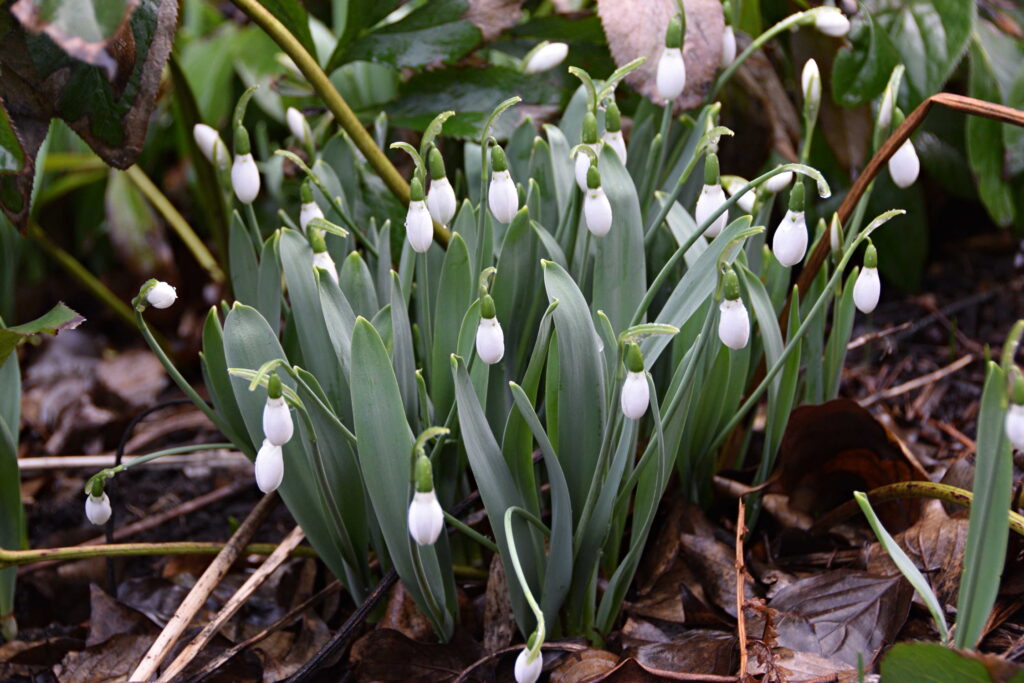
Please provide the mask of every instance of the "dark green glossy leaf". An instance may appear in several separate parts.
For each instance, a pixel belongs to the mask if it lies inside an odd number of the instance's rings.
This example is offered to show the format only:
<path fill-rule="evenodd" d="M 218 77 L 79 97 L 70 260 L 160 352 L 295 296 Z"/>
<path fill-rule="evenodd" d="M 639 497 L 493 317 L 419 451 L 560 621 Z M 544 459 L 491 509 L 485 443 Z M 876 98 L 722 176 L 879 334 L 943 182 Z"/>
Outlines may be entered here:
<path fill-rule="evenodd" d="M 961 653 L 937 643 L 921 642 L 899 643 L 891 648 L 881 663 L 881 675 L 885 681 L 917 681 L 921 683 L 942 683 L 955 681 L 959 683 L 993 683 L 994 679 L 990 676 L 984 663 L 971 657 L 969 653 Z"/>
<path fill-rule="evenodd" d="M 21 143 L 17 138 L 6 110 L 0 101 L 0 173 L 19 172 L 24 167 L 25 155 Z"/>
<path fill-rule="evenodd" d="M 470 269 L 469 254 L 467 246 L 461 235 L 456 232 L 452 236 L 445 254 L 438 287 L 436 305 L 437 317 L 431 349 L 433 374 L 430 378 L 430 399 L 438 416 L 447 416 L 454 402 L 454 386 L 449 363 L 451 353 L 458 353 L 457 345 L 460 326 L 473 297 L 473 279 Z"/>
<path fill-rule="evenodd" d="M 311 33 L 308 15 L 302 4 L 297 0 L 260 0 L 261 4 L 276 17 L 313 57 L 317 60 L 317 51 Z"/>
<path fill-rule="evenodd" d="M 229 231 L 229 265 L 233 292 L 236 300 L 255 306 L 259 299 L 259 271 L 256 252 L 250 232 L 244 223 L 239 213 L 235 211 L 232 215 Z"/>
<path fill-rule="evenodd" d="M 254 457 L 256 450 L 249 439 L 245 423 L 240 412 L 235 398 L 225 353 L 225 343 L 217 307 L 213 306 L 208 313 L 202 332 L 202 350 L 200 356 L 204 381 L 215 409 L 224 419 L 235 433 L 225 435 L 250 457 Z"/>
<path fill-rule="evenodd" d="M 977 179 L 979 194 L 989 214 L 997 224 L 1005 226 L 1013 222 L 1015 215 L 1014 197 L 1011 188 L 1004 178 L 1003 125 L 996 121 L 978 116 L 969 116 L 967 122 L 967 150 L 970 166 Z M 970 51 L 969 94 L 973 97 L 994 102 L 1001 102 L 1001 97 L 993 63 L 986 51 L 982 49 L 979 43 L 975 43 Z"/>
<path fill-rule="evenodd" d="M 853 20 L 849 38 L 851 44 L 840 49 L 835 58 L 831 78 L 832 98 L 844 107 L 852 107 L 867 103 L 882 93 L 893 69 L 900 59 L 900 55 L 886 32 L 879 27 L 869 12 L 865 11 L 857 15 Z"/>

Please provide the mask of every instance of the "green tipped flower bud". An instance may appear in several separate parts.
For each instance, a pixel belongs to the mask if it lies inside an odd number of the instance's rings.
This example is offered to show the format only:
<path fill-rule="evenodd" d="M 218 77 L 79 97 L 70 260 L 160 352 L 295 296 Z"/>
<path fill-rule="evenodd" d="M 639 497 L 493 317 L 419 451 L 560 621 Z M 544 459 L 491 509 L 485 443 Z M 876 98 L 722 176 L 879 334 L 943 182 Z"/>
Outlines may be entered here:
<path fill-rule="evenodd" d="M 601 187 L 601 183 L 600 174 L 596 164 L 591 163 L 587 171 L 587 184 L 589 189 L 593 190 Z"/>
<path fill-rule="evenodd" d="M 724 21 L 727 26 L 732 25 L 732 8 L 730 0 L 726 0 L 723 3 L 723 9 Z"/>
<path fill-rule="evenodd" d="M 868 246 L 866 247 L 863 264 L 865 268 L 878 268 L 878 257 L 876 248 L 869 239 Z"/>
<path fill-rule="evenodd" d="M 496 317 L 495 305 L 493 299 L 489 294 L 485 294 L 481 299 L 481 317 L 487 319 L 492 319 Z"/>
<path fill-rule="evenodd" d="M 621 115 L 620 110 L 616 103 L 613 101 L 606 108 L 605 118 L 606 130 L 609 132 L 616 132 L 621 130 Z"/>
<path fill-rule="evenodd" d="M 242 124 L 235 127 L 234 136 L 234 155 L 243 155 L 251 153 L 251 148 L 249 134 Z"/>
<path fill-rule="evenodd" d="M 268 387 L 267 392 L 269 398 L 274 399 L 281 398 L 282 394 L 282 383 L 278 374 L 276 373 L 271 374 L 268 380 Z"/>
<path fill-rule="evenodd" d="M 598 142 L 597 123 L 596 117 L 593 113 L 588 111 L 584 116 L 582 125 L 581 142 L 585 144 L 595 144 Z"/>
<path fill-rule="evenodd" d="M 425 194 L 421 180 L 417 177 L 414 176 L 410 184 L 410 201 L 414 202 L 419 201 L 425 201 Z"/>
<path fill-rule="evenodd" d="M 422 493 L 430 492 L 434 489 L 431 463 L 428 457 L 424 455 L 420 455 L 415 464 L 415 479 L 416 491 Z"/>
<path fill-rule="evenodd" d="M 442 155 L 437 147 L 432 147 L 429 156 L 429 165 L 431 178 L 435 180 L 446 177 L 446 171 Z"/>
<path fill-rule="evenodd" d="M 103 477 L 95 477 L 92 481 L 91 490 L 87 492 L 94 497 L 101 497 L 104 493 L 104 481 Z"/>
<path fill-rule="evenodd" d="M 685 30 L 685 15 L 680 13 L 675 15 L 670 21 L 667 28 L 665 38 L 665 47 L 678 49 L 682 47 Z"/>
<path fill-rule="evenodd" d="M 704 174 L 704 185 L 718 185 L 720 180 L 720 174 L 719 161 L 716 153 L 710 153 L 705 157 Z"/>
<path fill-rule="evenodd" d="M 314 202 L 311 180 L 307 179 L 303 181 L 300 187 L 300 199 L 302 204 L 308 204 Z"/>
<path fill-rule="evenodd" d="M 723 274 L 723 290 L 724 298 L 728 300 L 736 300 L 740 298 L 740 288 L 738 278 L 734 270 L 730 266 Z"/>
<path fill-rule="evenodd" d="M 627 348 L 626 353 L 625 363 L 628 371 L 633 372 L 644 372 L 644 361 L 643 356 L 638 344 L 631 342 Z"/>
<path fill-rule="evenodd" d="M 503 150 L 499 145 L 492 146 L 491 155 L 491 164 L 493 172 L 507 171 L 508 169 L 507 159 Z"/>
<path fill-rule="evenodd" d="M 789 200 L 789 211 L 800 212 L 804 211 L 805 205 L 805 196 L 804 185 L 802 181 L 798 179 L 790 193 Z"/>
<path fill-rule="evenodd" d="M 327 249 L 323 231 L 316 229 L 309 231 L 309 239 L 310 245 L 314 254 L 326 253 Z"/>

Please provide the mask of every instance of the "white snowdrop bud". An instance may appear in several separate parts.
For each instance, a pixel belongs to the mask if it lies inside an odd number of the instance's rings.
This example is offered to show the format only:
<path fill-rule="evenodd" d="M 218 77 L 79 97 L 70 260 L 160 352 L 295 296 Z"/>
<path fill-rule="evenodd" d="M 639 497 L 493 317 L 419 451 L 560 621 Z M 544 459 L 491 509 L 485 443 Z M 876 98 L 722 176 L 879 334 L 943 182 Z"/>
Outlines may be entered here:
<path fill-rule="evenodd" d="M 773 194 L 777 194 L 789 186 L 793 179 L 793 172 L 789 171 L 785 171 L 774 176 L 765 181 L 763 185 L 767 191 Z"/>
<path fill-rule="evenodd" d="M 447 178 L 442 155 L 436 147 L 432 147 L 429 156 L 429 164 L 431 176 L 431 181 L 426 198 L 427 206 L 430 214 L 439 224 L 446 225 L 450 222 L 456 213 L 457 205 L 456 197 L 450 182 Z"/>
<path fill-rule="evenodd" d="M 237 155 L 234 160 L 231 172 L 232 187 L 238 200 L 244 204 L 251 204 L 258 195 L 260 187 L 260 175 L 252 153 Z"/>
<path fill-rule="evenodd" d="M 588 170 L 591 166 L 591 157 L 586 152 L 580 151 L 576 153 L 574 170 L 578 188 L 585 193 L 587 189 L 587 174 Z M 600 149 L 598 144 L 589 145 L 594 150 L 595 154 L 599 154 Z"/>
<path fill-rule="evenodd" d="M 231 162 L 231 156 L 225 144 L 215 129 L 208 125 L 200 123 L 194 125 L 193 132 L 195 142 L 206 159 L 221 169 L 226 169 Z"/>
<path fill-rule="evenodd" d="M 805 108 L 815 116 L 820 105 L 822 87 L 820 73 L 817 63 L 814 59 L 810 59 L 805 62 L 801 77 L 802 92 L 805 104 Z"/>
<path fill-rule="evenodd" d="M 805 256 L 808 243 L 808 235 L 804 211 L 804 187 L 802 182 L 797 182 L 790 194 L 789 201 L 789 209 L 777 228 L 773 237 L 772 250 L 776 258 L 781 265 L 788 267 L 798 264 Z"/>
<path fill-rule="evenodd" d="M 627 159 L 627 150 L 621 130 L 619 131 L 606 131 L 603 137 L 603 141 L 611 147 L 616 153 L 622 163 L 625 164 Z"/>
<path fill-rule="evenodd" d="M 335 264 L 327 249 L 323 231 L 315 228 L 309 231 L 308 236 L 313 255 L 311 263 L 312 267 L 326 270 L 335 283 L 339 283 L 339 278 Z"/>
<path fill-rule="evenodd" d="M 737 176 L 721 176 L 721 183 L 729 196 L 731 197 L 737 193 L 747 183 L 747 179 Z M 752 189 L 745 192 L 737 201 L 736 205 L 745 213 L 752 213 L 756 200 L 756 191 Z"/>
<path fill-rule="evenodd" d="M 704 172 L 704 184 L 696 204 L 694 215 L 695 220 L 698 226 L 702 225 L 725 203 L 726 199 L 724 191 L 720 184 L 718 155 L 710 152 L 705 159 Z M 725 227 L 728 219 L 728 213 L 726 210 L 705 228 L 704 235 L 710 239 L 717 237 Z"/>
<path fill-rule="evenodd" d="M 416 492 L 408 510 L 408 525 L 410 534 L 417 544 L 422 546 L 431 545 L 436 542 L 443 528 L 444 515 L 434 490 L 427 492 Z"/>
<path fill-rule="evenodd" d="M 622 386 L 620 403 L 623 414 L 630 419 L 641 419 L 648 408 L 649 400 L 649 386 L 644 372 L 635 372 L 629 371 Z"/>
<path fill-rule="evenodd" d="M 147 292 L 146 297 L 147 302 L 155 308 L 161 309 L 165 309 L 171 306 L 177 299 L 176 288 L 165 282 L 159 281 Z"/>
<path fill-rule="evenodd" d="M 1005 420 L 1005 430 L 1008 438 L 1016 450 L 1024 450 L 1024 405 L 1011 403 L 1007 412 Z"/>
<path fill-rule="evenodd" d="M 286 111 L 286 121 L 291 133 L 300 144 L 305 145 L 311 145 L 313 138 L 311 129 L 305 116 L 297 109 L 293 107 L 289 107 Z"/>
<path fill-rule="evenodd" d="M 565 42 L 549 42 L 540 46 L 527 55 L 524 66 L 524 72 L 528 74 L 534 74 L 546 71 L 558 65 L 566 59 L 569 47 Z"/>
<path fill-rule="evenodd" d="M 484 295 L 481 304 L 481 315 L 476 336 L 476 352 L 481 361 L 488 365 L 492 365 L 500 361 L 504 354 L 504 344 L 503 333 L 500 323 L 496 320 L 493 299 L 488 295 Z"/>
<path fill-rule="evenodd" d="M 736 40 L 734 31 L 732 25 L 726 25 L 723 33 L 722 42 L 721 67 L 726 68 L 735 60 L 737 52 Z"/>
<path fill-rule="evenodd" d="M 588 187 L 584 199 L 584 216 L 588 230 L 597 237 L 602 237 L 608 233 L 612 224 L 612 209 L 609 201 L 600 183 L 600 176 L 596 166 L 591 166 L 588 170 Z"/>
<path fill-rule="evenodd" d="M 750 325 L 748 313 L 742 300 L 737 298 L 733 300 L 725 299 L 720 304 L 720 316 L 718 328 L 719 337 L 723 344 L 735 350 L 744 348 L 748 343 L 750 331 Z"/>
<path fill-rule="evenodd" d="M 92 524 L 99 526 L 106 524 L 112 513 L 111 503 L 107 494 L 104 491 L 99 497 L 88 493 L 85 505 L 85 512 L 88 519 Z"/>
<path fill-rule="evenodd" d="M 586 145 L 594 152 L 595 156 L 600 154 L 600 147 L 598 139 L 597 119 L 594 113 L 587 111 L 583 117 L 581 133 L 581 144 Z M 578 150 L 575 157 L 575 176 L 578 187 L 582 192 L 586 192 L 588 187 L 588 170 L 592 164 L 591 155 L 582 150 Z"/>
<path fill-rule="evenodd" d="M 863 313 L 868 314 L 874 311 L 880 298 L 880 280 L 877 268 L 877 252 L 875 246 L 869 242 L 865 254 L 863 268 L 858 275 L 854 288 L 853 296 L 856 307 Z"/>
<path fill-rule="evenodd" d="M 262 492 L 269 493 L 277 489 L 282 482 L 284 474 L 283 452 L 281 445 L 276 445 L 265 439 L 257 454 L 255 464 L 255 476 L 257 485 Z"/>
<path fill-rule="evenodd" d="M 605 112 L 605 132 L 603 136 L 604 142 L 610 146 L 616 153 L 623 164 L 627 162 L 627 151 L 621 128 L 621 113 L 616 103 L 612 100 L 608 105 Z"/>
<path fill-rule="evenodd" d="M 877 118 L 877 125 L 880 130 L 887 131 L 892 121 L 893 114 L 895 103 L 894 93 L 891 85 L 887 85 L 884 92 L 879 106 Z"/>
<path fill-rule="evenodd" d="M 283 397 L 268 398 L 263 413 L 263 427 L 265 438 L 273 445 L 284 446 L 292 437 L 294 427 L 289 407 Z"/>
<path fill-rule="evenodd" d="M 422 184 L 419 178 L 413 178 L 410 187 L 410 197 L 405 224 L 408 241 L 413 250 L 419 253 L 425 253 L 431 245 L 433 237 L 433 226 L 430 213 L 424 198 Z"/>
<path fill-rule="evenodd" d="M 493 171 L 489 186 L 488 205 L 495 219 L 502 223 L 511 223 L 519 208 L 519 201 L 518 192 L 508 170 Z"/>
<path fill-rule="evenodd" d="M 888 160 L 888 169 L 894 184 L 901 188 L 906 188 L 912 185 L 917 179 L 920 169 L 920 163 L 914 147 L 909 137 Z"/>
<path fill-rule="evenodd" d="M 324 215 L 321 209 L 316 203 L 314 199 L 311 182 L 307 178 L 300 187 L 300 197 L 301 201 L 300 212 L 300 227 L 305 231 L 311 219 L 318 218 L 323 219 Z"/>
<path fill-rule="evenodd" d="M 850 21 L 839 8 L 828 6 L 823 6 L 815 9 L 815 27 L 823 34 L 833 37 L 841 37 L 846 35 L 850 29 Z"/>
<path fill-rule="evenodd" d="M 543 669 L 543 658 L 540 652 L 532 656 L 529 647 L 524 647 L 517 657 L 514 668 L 514 675 L 517 683 L 535 683 L 538 679 Z"/>
<path fill-rule="evenodd" d="M 686 82 L 686 69 L 682 53 L 679 48 L 666 48 L 663 51 L 658 64 L 656 76 L 656 86 L 659 97 L 670 102 L 679 97 L 685 88 Z"/>

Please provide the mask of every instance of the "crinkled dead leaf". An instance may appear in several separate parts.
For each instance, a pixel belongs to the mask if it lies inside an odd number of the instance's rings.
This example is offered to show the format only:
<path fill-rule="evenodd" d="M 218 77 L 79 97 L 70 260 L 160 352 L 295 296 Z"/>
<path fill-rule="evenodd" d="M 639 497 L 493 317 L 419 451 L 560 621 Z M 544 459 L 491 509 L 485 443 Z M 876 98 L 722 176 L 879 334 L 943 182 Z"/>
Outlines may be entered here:
<path fill-rule="evenodd" d="M 492 555 L 484 599 L 484 629 L 483 644 L 486 652 L 494 652 L 510 645 L 516 632 L 516 623 L 508 595 L 507 581 L 500 555 L 496 553 Z"/>
<path fill-rule="evenodd" d="M 660 627 L 647 621 L 630 618 L 622 632 L 623 655 L 634 658 L 638 663 L 648 668 L 679 673 L 721 675 L 725 676 L 734 673 L 739 663 L 738 641 L 734 634 L 726 631 L 709 629 L 687 629 L 676 625 L 664 624 Z"/>
<path fill-rule="evenodd" d="M 477 642 L 457 628 L 452 639 L 446 644 L 431 644 L 411 640 L 396 630 L 379 628 L 368 633 L 353 644 L 350 655 L 358 680 L 387 680 L 448 681 L 453 679 L 482 655 L 482 650 Z"/>
<path fill-rule="evenodd" d="M 627 82 L 651 100 L 659 103 L 655 81 L 658 62 L 664 46 L 665 32 L 670 19 L 677 11 L 676 0 L 597 0 L 598 13 L 605 31 L 610 50 L 617 66 L 622 66 L 640 57 L 646 57 L 645 63 L 626 77 Z M 721 60 L 724 20 L 721 2 L 717 0 L 685 0 L 687 27 L 683 52 L 686 69 L 686 87 L 675 104 L 685 110 L 696 108 L 701 104 L 713 81 Z"/>
<path fill-rule="evenodd" d="M 589 648 L 582 651 L 568 654 L 563 657 L 560 664 L 550 674 L 550 683 L 574 683 L 578 681 L 590 681 L 606 673 L 615 667 L 620 660 L 619 656 L 607 651 Z"/>

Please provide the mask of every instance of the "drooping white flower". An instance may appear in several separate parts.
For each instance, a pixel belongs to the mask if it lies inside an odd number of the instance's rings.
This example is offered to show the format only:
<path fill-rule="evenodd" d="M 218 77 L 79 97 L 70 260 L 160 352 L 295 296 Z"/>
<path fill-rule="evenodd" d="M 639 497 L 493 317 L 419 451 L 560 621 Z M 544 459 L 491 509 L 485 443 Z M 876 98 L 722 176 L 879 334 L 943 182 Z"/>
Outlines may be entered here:
<path fill-rule="evenodd" d="M 604 142 L 610 146 L 616 153 L 623 164 L 627 162 L 627 151 L 621 128 L 621 113 L 616 103 L 613 101 L 608 104 L 605 114 L 605 132 L 603 136 Z"/>
<path fill-rule="evenodd" d="M 488 365 L 492 365 L 500 361 L 504 354 L 504 341 L 502 327 L 493 314 L 489 317 L 481 316 L 476 335 L 476 352 L 481 361 Z"/>
<path fill-rule="evenodd" d="M 177 299 L 176 288 L 165 282 L 159 281 L 147 292 L 146 296 L 147 302 L 155 308 L 161 309 L 165 309 L 171 306 Z"/>
<path fill-rule="evenodd" d="M 645 372 L 641 371 L 629 371 L 623 383 L 620 399 L 621 410 L 625 416 L 631 419 L 641 419 L 646 412 L 649 404 L 649 388 Z"/>
<path fill-rule="evenodd" d="M 789 267 L 800 263 L 805 255 L 808 241 L 808 236 L 804 212 L 789 210 L 786 214 L 777 228 L 772 240 L 772 252 L 781 265 Z"/>
<path fill-rule="evenodd" d="M 300 211 L 300 226 L 304 231 L 312 219 L 317 218 L 324 219 L 324 213 L 315 201 L 313 202 L 305 203 L 301 204 Z"/>
<path fill-rule="evenodd" d="M 85 512 L 88 519 L 93 525 L 102 526 L 110 519 L 112 512 L 111 504 L 107 494 L 104 491 L 99 497 L 88 493 L 85 505 Z"/>
<path fill-rule="evenodd" d="M 336 265 L 329 253 L 326 250 L 321 252 L 314 252 L 312 259 L 312 267 L 326 270 L 328 274 L 337 285 L 339 278 Z"/>
<path fill-rule="evenodd" d="M 586 192 L 587 188 L 587 173 L 592 163 L 590 155 L 583 151 L 578 151 L 575 158 L 575 164 L 574 168 L 576 181 L 578 186 L 581 191 Z M 600 150 L 599 144 L 590 144 L 589 147 L 593 150 L 595 154 L 599 154 Z"/>
<path fill-rule="evenodd" d="M 311 129 L 305 116 L 297 109 L 293 107 L 289 107 L 286 111 L 286 120 L 291 133 L 300 144 L 305 145 L 311 145 L 313 138 Z"/>
<path fill-rule="evenodd" d="M 839 8 L 828 6 L 823 6 L 815 9 L 815 27 L 823 34 L 833 37 L 841 37 L 846 35 L 850 29 L 850 21 Z"/>
<path fill-rule="evenodd" d="M 260 189 L 260 174 L 253 156 L 251 153 L 236 155 L 232 166 L 231 175 L 232 186 L 235 194 L 239 201 L 244 204 L 251 204 L 256 198 Z"/>
<path fill-rule="evenodd" d="M 587 190 L 584 201 L 584 211 L 585 221 L 588 229 L 595 237 L 602 237 L 608 233 L 612 224 L 612 209 L 609 201 L 604 191 L 600 186 L 596 188 Z"/>
<path fill-rule="evenodd" d="M 719 339 L 728 347 L 736 350 L 744 348 L 748 343 L 750 331 L 750 325 L 749 316 L 744 303 L 740 297 L 735 299 L 724 299 L 720 304 L 720 315 L 718 327 Z"/>
<path fill-rule="evenodd" d="M 569 47 L 565 42 L 549 42 L 538 48 L 528 55 L 524 66 L 524 72 L 528 74 L 534 74 L 546 71 L 556 66 L 565 60 L 567 56 Z"/>
<path fill-rule="evenodd" d="M 737 193 L 747 183 L 747 179 L 737 176 L 722 175 L 721 178 L 721 183 L 729 196 L 731 197 Z M 752 212 L 756 201 L 756 190 L 751 189 L 747 191 L 738 199 L 736 204 L 743 212 L 748 214 Z"/>
<path fill-rule="evenodd" d="M 292 437 L 294 428 L 289 407 L 283 397 L 268 398 L 263 411 L 263 429 L 265 437 L 271 444 L 281 446 L 287 443 Z"/>
<path fill-rule="evenodd" d="M 517 683 L 535 683 L 538 679 L 543 669 L 543 657 L 539 651 L 531 659 L 531 652 L 529 647 L 524 647 L 517 657 L 514 668 L 514 675 Z"/>
<path fill-rule="evenodd" d="M 265 438 L 257 454 L 255 464 L 255 476 L 258 487 L 263 493 L 269 493 L 277 489 L 283 481 L 284 471 L 283 453 L 281 445 L 275 445 Z"/>
<path fill-rule="evenodd" d="M 427 251 L 431 245 L 433 237 L 433 226 L 430 213 L 424 197 L 422 183 L 418 177 L 414 177 L 410 185 L 410 200 L 405 221 L 406 237 L 412 249 L 419 254 Z"/>
<path fill-rule="evenodd" d="M 518 192 L 508 170 L 494 171 L 490 181 L 488 195 L 488 205 L 495 219 L 502 223 L 510 223 L 518 212 L 519 206 L 519 199 Z"/>
<path fill-rule="evenodd" d="M 734 30 L 732 26 L 727 24 L 724 29 L 722 40 L 721 68 L 726 68 L 735 60 L 737 52 L 736 40 Z"/>
<path fill-rule="evenodd" d="M 695 220 L 698 225 L 703 225 L 708 218 L 725 203 L 726 199 L 724 191 L 720 184 L 704 185 L 698 198 L 695 210 Z M 725 227 L 728 219 L 728 212 L 726 211 L 708 225 L 704 232 L 705 236 L 710 239 L 717 237 Z"/>
<path fill-rule="evenodd" d="M 682 51 L 678 48 L 671 48 L 665 47 L 658 63 L 656 77 L 656 87 L 660 98 L 670 102 L 679 97 L 685 88 L 686 82 L 686 69 Z"/>
<path fill-rule="evenodd" d="M 877 306 L 880 296 L 880 279 L 877 268 L 865 267 L 859 273 L 854 286 L 853 298 L 857 309 L 866 314 L 873 312 Z"/>
<path fill-rule="evenodd" d="M 785 171 L 774 176 L 765 181 L 763 185 L 767 191 L 773 194 L 777 194 L 789 186 L 793 179 L 793 172 L 789 171 Z"/>
<path fill-rule="evenodd" d="M 208 125 L 200 123 L 194 125 L 193 134 L 196 143 L 205 158 L 217 167 L 225 170 L 231 163 L 231 156 L 225 144 L 216 130 Z"/>
<path fill-rule="evenodd" d="M 457 204 L 455 193 L 447 177 L 432 178 L 426 199 L 427 206 L 431 217 L 440 224 L 447 225 L 455 215 Z"/>
<path fill-rule="evenodd" d="M 1007 437 L 1015 449 L 1020 450 L 1024 450 L 1024 405 L 1011 402 L 1005 417 L 1005 429 Z"/>
<path fill-rule="evenodd" d="M 909 137 L 888 160 L 888 169 L 894 184 L 901 188 L 906 188 L 912 185 L 917 179 L 920 169 L 920 163 L 914 147 Z"/>
<path fill-rule="evenodd" d="M 444 518 L 442 509 L 438 501 L 435 491 L 432 489 L 427 492 L 416 491 L 409 507 L 407 520 L 410 535 L 418 545 L 424 546 L 435 544 L 443 528 Z"/>

